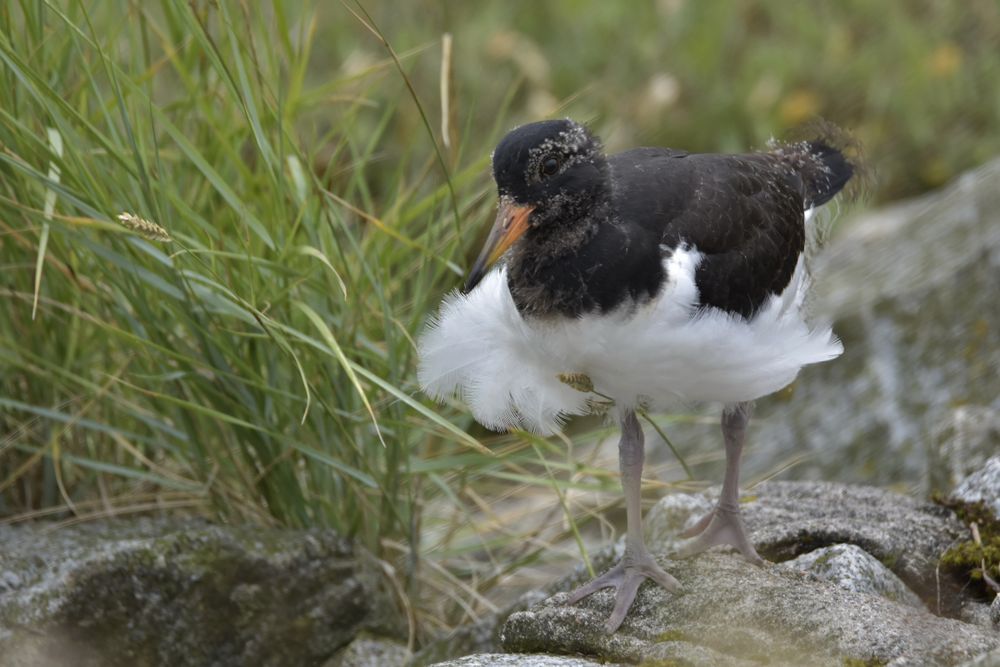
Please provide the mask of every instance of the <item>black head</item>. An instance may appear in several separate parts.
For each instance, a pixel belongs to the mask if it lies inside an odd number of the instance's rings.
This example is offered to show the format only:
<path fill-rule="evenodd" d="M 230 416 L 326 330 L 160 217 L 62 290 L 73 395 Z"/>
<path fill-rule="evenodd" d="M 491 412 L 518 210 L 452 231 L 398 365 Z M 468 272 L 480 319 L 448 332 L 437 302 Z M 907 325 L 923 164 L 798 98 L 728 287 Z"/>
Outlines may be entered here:
<path fill-rule="evenodd" d="M 516 204 L 534 208 L 528 225 L 535 227 L 556 219 L 580 215 L 586 207 L 605 196 L 608 190 L 607 164 L 600 142 L 583 126 L 569 119 L 543 121 L 520 126 L 507 134 L 498 145 L 493 156 L 493 173 L 501 199 L 507 197 Z"/>
<path fill-rule="evenodd" d="M 491 232 L 467 279 L 465 291 L 473 289 L 491 265 L 522 236 L 536 240 L 565 232 L 568 227 L 586 221 L 600 203 L 606 201 L 610 190 L 607 162 L 598 140 L 581 125 L 567 119 L 537 122 L 514 129 L 501 140 L 493 154 L 493 171 L 499 194 L 498 213 Z"/>

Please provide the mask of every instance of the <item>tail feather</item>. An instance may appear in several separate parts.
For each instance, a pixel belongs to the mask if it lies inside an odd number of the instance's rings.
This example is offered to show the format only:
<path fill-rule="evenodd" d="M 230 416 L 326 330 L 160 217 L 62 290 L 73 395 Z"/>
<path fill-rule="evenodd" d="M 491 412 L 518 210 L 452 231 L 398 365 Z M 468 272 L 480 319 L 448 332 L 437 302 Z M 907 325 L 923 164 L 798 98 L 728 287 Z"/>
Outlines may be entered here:
<path fill-rule="evenodd" d="M 787 142 L 773 141 L 769 144 L 770 153 L 792 168 L 801 181 L 805 209 L 821 207 L 847 187 L 853 195 L 861 193 L 866 189 L 864 183 L 868 176 L 860 145 L 853 136 L 831 123 L 820 119 L 795 131 L 799 139 Z"/>
<path fill-rule="evenodd" d="M 805 147 L 808 151 L 811 158 L 812 168 L 804 167 L 801 173 L 805 189 L 805 193 L 808 206 L 817 207 L 826 203 L 842 190 L 854 175 L 856 170 L 854 165 L 840 149 L 833 147 L 822 141 L 810 141 L 805 143 Z"/>

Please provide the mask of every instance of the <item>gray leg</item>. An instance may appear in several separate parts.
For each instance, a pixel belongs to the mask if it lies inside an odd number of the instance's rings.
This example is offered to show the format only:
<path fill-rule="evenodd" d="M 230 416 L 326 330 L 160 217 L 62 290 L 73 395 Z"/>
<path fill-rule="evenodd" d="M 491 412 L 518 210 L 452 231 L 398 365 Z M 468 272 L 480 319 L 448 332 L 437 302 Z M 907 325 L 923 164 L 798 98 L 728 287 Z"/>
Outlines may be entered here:
<path fill-rule="evenodd" d="M 567 604 L 573 604 L 602 588 L 616 588 L 615 608 L 604 626 L 607 632 L 612 633 L 620 626 L 633 602 L 640 584 L 644 578 L 649 578 L 671 592 L 677 593 L 681 591 L 680 583 L 660 567 L 649 553 L 644 541 L 641 520 L 641 477 L 644 460 L 644 440 L 642 431 L 634 412 L 627 412 L 622 421 L 622 433 L 619 445 L 620 470 L 626 503 L 627 527 L 625 552 L 620 562 L 605 573 L 578 588 L 570 594 Z"/>
<path fill-rule="evenodd" d="M 692 556 L 718 545 L 729 545 L 738 549 L 749 562 L 762 566 L 763 561 L 747 538 L 740 511 L 738 488 L 740 461 L 747 426 L 752 408 L 752 403 L 738 403 L 726 406 L 723 411 L 721 423 L 726 449 L 726 472 L 719 501 L 715 509 L 681 536 L 698 538 L 678 549 L 677 557 L 684 558 Z"/>

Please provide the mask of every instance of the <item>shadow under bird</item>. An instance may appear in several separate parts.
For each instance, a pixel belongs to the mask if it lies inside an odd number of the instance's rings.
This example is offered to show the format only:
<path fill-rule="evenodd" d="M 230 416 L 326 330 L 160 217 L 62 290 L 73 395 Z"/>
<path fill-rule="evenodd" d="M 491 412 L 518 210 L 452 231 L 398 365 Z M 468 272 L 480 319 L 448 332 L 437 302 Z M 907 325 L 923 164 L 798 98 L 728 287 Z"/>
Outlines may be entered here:
<path fill-rule="evenodd" d="M 789 385 L 803 366 L 834 359 L 843 347 L 828 327 L 810 325 L 802 311 L 809 284 L 806 259 L 812 214 L 846 186 L 856 168 L 834 142 L 821 139 L 773 145 L 767 151 L 740 155 L 696 154 L 665 148 L 638 148 L 606 156 L 598 139 L 581 125 L 568 119 L 537 122 L 516 128 L 504 137 L 493 154 L 493 174 L 500 196 L 495 224 L 462 292 L 449 295 L 419 341 L 419 380 L 425 392 L 439 401 L 458 395 L 481 424 L 496 430 L 521 428 L 547 435 L 558 430 L 569 416 L 588 414 L 597 403 L 610 399 L 622 428 L 618 454 L 627 513 L 626 547 L 620 563 L 570 594 L 569 605 L 602 588 L 615 588 L 617 600 L 605 628 L 613 633 L 623 621 L 642 581 L 648 577 L 671 592 L 680 592 L 680 584 L 655 561 L 645 545 L 641 523 L 640 489 L 645 443 L 635 411 L 694 401 L 721 403 L 727 469 L 717 507 L 684 535 L 691 538 L 676 555 L 687 558 L 716 545 L 732 545 L 754 564 L 764 563 L 747 537 L 737 500 L 740 459 L 752 401 Z"/>

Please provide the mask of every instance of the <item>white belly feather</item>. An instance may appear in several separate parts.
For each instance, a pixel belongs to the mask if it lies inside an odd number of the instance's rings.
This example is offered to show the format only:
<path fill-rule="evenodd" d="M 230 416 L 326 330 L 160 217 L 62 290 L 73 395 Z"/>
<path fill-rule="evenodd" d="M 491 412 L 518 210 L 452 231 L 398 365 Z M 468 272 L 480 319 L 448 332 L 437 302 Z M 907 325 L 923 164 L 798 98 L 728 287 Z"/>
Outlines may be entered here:
<path fill-rule="evenodd" d="M 842 353 L 842 345 L 827 326 L 811 328 L 800 313 L 808 282 L 801 257 L 788 289 L 772 298 L 750 321 L 715 308 L 698 309 L 694 272 L 701 257 L 696 250 L 677 249 L 664 263 L 669 278 L 657 298 L 645 305 L 573 319 L 525 320 L 518 312 L 508 289 L 505 268 L 494 269 L 469 295 L 450 294 L 420 340 L 418 378 L 426 394 L 441 401 L 457 394 L 481 424 L 496 430 L 520 428 L 545 434 L 557 431 L 569 416 L 586 414 L 598 396 L 576 390 L 559 380 L 559 374 L 583 373 L 591 378 L 596 392 L 613 399 L 619 410 L 640 407 L 660 409 L 678 401 L 744 402 L 775 392 L 792 382 L 803 366 L 832 359 Z"/>

